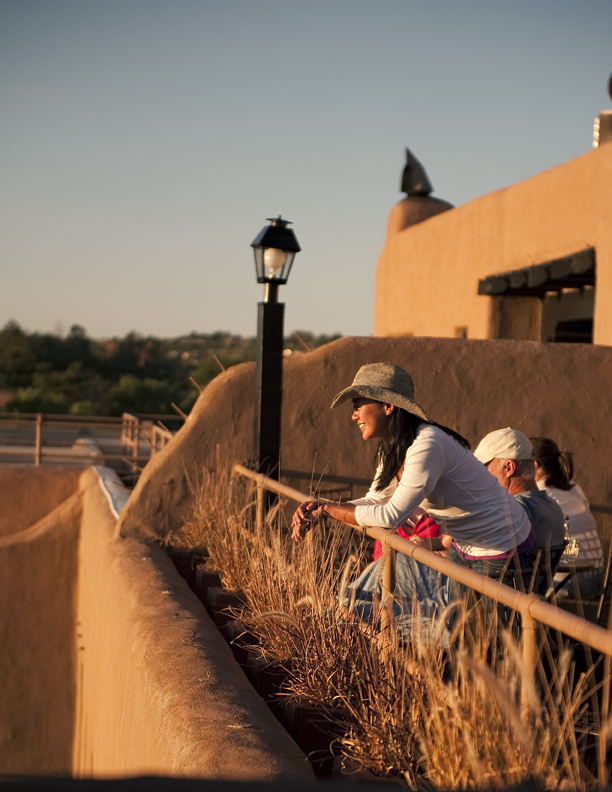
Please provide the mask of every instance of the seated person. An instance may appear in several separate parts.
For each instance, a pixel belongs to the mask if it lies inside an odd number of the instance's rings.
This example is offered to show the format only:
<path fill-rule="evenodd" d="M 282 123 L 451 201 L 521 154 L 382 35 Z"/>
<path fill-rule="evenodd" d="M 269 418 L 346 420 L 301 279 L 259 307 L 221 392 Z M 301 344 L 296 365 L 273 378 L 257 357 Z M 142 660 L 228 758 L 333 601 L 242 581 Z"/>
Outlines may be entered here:
<path fill-rule="evenodd" d="M 490 433 L 483 438 L 474 453 L 506 490 L 523 506 L 529 517 L 539 548 L 559 548 L 564 545 L 565 536 L 564 517 L 562 509 L 545 491 L 538 488 L 535 477 L 536 470 L 533 455 L 533 447 L 528 437 L 518 430 L 505 428 Z"/>
<path fill-rule="evenodd" d="M 594 518 L 590 510 L 588 501 L 581 487 L 573 480 L 574 470 L 572 455 L 566 452 L 561 452 L 553 440 L 543 437 L 535 437 L 530 439 L 533 445 L 536 469 L 535 475 L 537 486 L 546 493 L 560 505 L 564 515 L 569 521 L 569 537 L 578 540 L 578 559 L 592 562 L 595 567 L 591 570 L 579 572 L 577 578 L 583 598 L 591 599 L 596 596 L 604 573 L 603 550 Z"/>

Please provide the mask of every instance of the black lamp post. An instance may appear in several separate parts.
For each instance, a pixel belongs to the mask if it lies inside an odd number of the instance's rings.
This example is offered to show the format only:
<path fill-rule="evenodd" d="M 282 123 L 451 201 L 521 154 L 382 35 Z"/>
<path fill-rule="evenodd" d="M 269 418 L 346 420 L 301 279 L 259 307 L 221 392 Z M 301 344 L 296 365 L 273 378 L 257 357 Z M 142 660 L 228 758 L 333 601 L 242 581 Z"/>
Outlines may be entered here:
<path fill-rule="evenodd" d="M 255 393 L 255 463 L 258 471 L 278 480 L 280 471 L 280 445 L 281 425 L 284 304 L 277 302 L 278 286 L 286 283 L 296 254 L 301 250 L 293 231 L 287 227 L 290 221 L 284 220 L 280 215 L 262 229 L 251 245 L 254 250 L 257 282 L 265 285 L 263 302 L 258 302 L 258 318 Z"/>

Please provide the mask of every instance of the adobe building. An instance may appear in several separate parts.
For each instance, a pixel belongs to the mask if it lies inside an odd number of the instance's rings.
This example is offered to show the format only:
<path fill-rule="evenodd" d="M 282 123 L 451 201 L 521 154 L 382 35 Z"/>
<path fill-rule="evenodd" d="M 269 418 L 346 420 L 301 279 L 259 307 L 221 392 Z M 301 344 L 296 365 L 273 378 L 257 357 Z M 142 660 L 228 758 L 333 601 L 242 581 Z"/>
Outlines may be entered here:
<path fill-rule="evenodd" d="M 377 263 L 374 332 L 376 336 L 426 336 L 543 341 L 573 341 L 612 345 L 612 144 L 607 142 L 584 155 L 511 186 L 483 196 L 455 209 L 438 201 L 435 217 L 426 211 L 422 202 L 434 200 L 425 192 L 405 190 L 409 195 L 391 211 L 385 244 Z M 602 113 L 599 120 L 608 121 L 610 113 Z"/>

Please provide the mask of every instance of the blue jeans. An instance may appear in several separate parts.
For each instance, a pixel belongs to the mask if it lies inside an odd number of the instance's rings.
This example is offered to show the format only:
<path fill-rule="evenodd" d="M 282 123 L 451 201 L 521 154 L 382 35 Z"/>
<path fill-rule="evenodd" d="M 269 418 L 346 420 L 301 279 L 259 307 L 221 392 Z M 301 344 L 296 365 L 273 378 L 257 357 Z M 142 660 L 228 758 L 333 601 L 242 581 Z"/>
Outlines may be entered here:
<path fill-rule="evenodd" d="M 503 559 L 489 560 L 485 558 L 475 559 L 464 559 L 453 545 L 449 553 L 449 559 L 480 574 L 496 579 L 508 568 L 514 565 L 514 559 Z M 465 598 L 470 590 L 466 585 L 449 578 L 448 591 L 448 602 L 453 602 Z M 530 570 L 536 562 L 537 549 L 533 549 L 519 554 L 518 558 L 521 569 Z M 504 626 L 509 624 L 510 609 L 498 603 L 497 608 L 499 623 Z M 451 616 L 449 623 L 449 630 L 453 625 L 455 617 Z"/>
<path fill-rule="evenodd" d="M 470 588 L 407 556 L 398 552 L 396 566 L 396 585 L 394 601 L 394 612 L 399 639 L 407 642 L 411 639 L 417 626 L 423 638 L 430 641 L 434 628 L 437 633 L 436 642 L 447 647 L 451 631 L 456 621 L 456 610 L 449 613 L 444 626 L 439 623 L 439 615 L 446 606 L 465 597 Z M 382 597 L 382 568 L 384 563 L 383 556 L 366 568 L 358 579 L 346 589 L 344 602 L 347 606 L 354 602 L 354 611 L 365 621 L 374 621 L 377 617 L 377 609 L 373 603 Z M 489 560 L 485 559 L 464 559 L 452 545 L 448 558 L 458 564 L 488 577 L 497 578 L 514 561 L 506 559 Z M 521 568 L 530 569 L 536 561 L 536 550 L 531 550 L 518 555 Z M 502 605 L 498 609 L 502 623 L 506 622 L 507 610 Z M 418 616 L 413 614 L 413 597 L 417 601 L 420 612 Z"/>
<path fill-rule="evenodd" d="M 396 562 L 396 582 L 394 600 L 394 613 L 399 639 L 405 641 L 410 639 L 417 624 L 420 631 L 424 638 L 431 635 L 439 612 L 447 603 L 448 577 L 398 551 Z M 364 569 L 358 579 L 346 589 L 344 603 L 347 607 L 353 602 L 353 609 L 363 620 L 372 622 L 377 618 L 378 610 L 374 603 L 379 603 L 382 595 L 382 576 L 385 559 L 384 555 Z M 413 603 L 415 597 L 419 607 L 419 616 L 413 615 Z"/>

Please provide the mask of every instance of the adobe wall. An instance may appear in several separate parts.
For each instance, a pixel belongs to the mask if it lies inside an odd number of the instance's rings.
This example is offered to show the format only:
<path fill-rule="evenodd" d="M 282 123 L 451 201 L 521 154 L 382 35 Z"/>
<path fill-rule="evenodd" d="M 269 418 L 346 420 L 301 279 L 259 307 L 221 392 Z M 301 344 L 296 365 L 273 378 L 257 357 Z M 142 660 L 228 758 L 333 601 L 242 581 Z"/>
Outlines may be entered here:
<path fill-rule="evenodd" d="M 76 600 L 78 565 L 78 543 L 81 519 L 81 496 L 78 491 L 68 497 L 48 514 L 28 528 L 22 528 L 24 522 L 60 498 L 74 491 L 78 482 L 70 471 L 45 468 L 35 469 L 1 467 L 0 472 L 0 492 L 2 496 L 2 534 L 0 538 L 0 723 L 0 774 L 71 774 L 76 692 Z M 9 533 L 11 520 L 17 529 Z"/>
<path fill-rule="evenodd" d="M 374 330 L 376 336 L 431 336 L 454 337 L 456 327 L 466 327 L 470 338 L 490 338 L 504 318 L 497 315 L 503 307 L 499 299 L 477 295 L 478 279 L 559 258 L 591 247 L 595 247 L 597 277 L 595 310 L 594 343 L 612 345 L 612 224 L 610 220 L 612 205 L 612 145 L 608 144 L 531 178 L 487 195 L 398 232 L 391 225 L 377 265 Z"/>
<path fill-rule="evenodd" d="M 83 475 L 83 529 L 81 543 L 79 586 L 79 690 L 74 761 L 74 775 L 102 777 L 153 775 L 246 780 L 309 780 L 313 773 L 302 752 L 277 722 L 236 663 L 226 643 L 165 552 L 158 545 L 113 538 L 116 525 L 95 473 L 91 470 Z"/>
<path fill-rule="evenodd" d="M 160 546 L 115 538 L 116 516 L 126 492 L 109 470 L 15 466 L 0 468 L 0 488 L 4 517 L 0 548 L 0 774 L 112 777 L 154 774 L 165 776 L 258 780 L 308 781 L 314 776 L 306 759 L 251 686 L 204 609 Z M 22 522 L 45 507 L 52 510 L 29 527 L 21 528 Z M 10 531 L 9 515 L 19 529 Z M 54 502 L 69 493 L 58 506 Z"/>
<path fill-rule="evenodd" d="M 576 476 L 592 503 L 610 511 L 596 514 L 603 537 L 607 536 L 612 518 L 612 471 L 609 460 L 612 435 L 608 394 L 612 393 L 612 348 L 589 345 L 542 344 L 533 342 L 421 338 L 343 338 L 304 356 L 293 356 L 284 361 L 284 401 L 281 457 L 283 470 L 301 471 L 302 479 L 292 474 L 287 483 L 303 491 L 322 474 L 371 479 L 374 445 L 363 442 L 357 428 L 351 424 L 349 404 L 330 411 L 332 397 L 351 382 L 357 369 L 365 363 L 386 360 L 405 366 L 415 380 L 416 399 L 433 419 L 456 429 L 474 445 L 489 431 L 511 425 L 530 435 L 549 436 L 575 455 Z M 119 527 L 122 534 L 144 537 L 163 534 L 180 525 L 189 512 L 193 488 L 202 469 L 249 460 L 253 447 L 254 364 L 241 364 L 221 374 L 204 390 L 186 423 L 167 447 L 149 462 L 123 512 Z"/>

